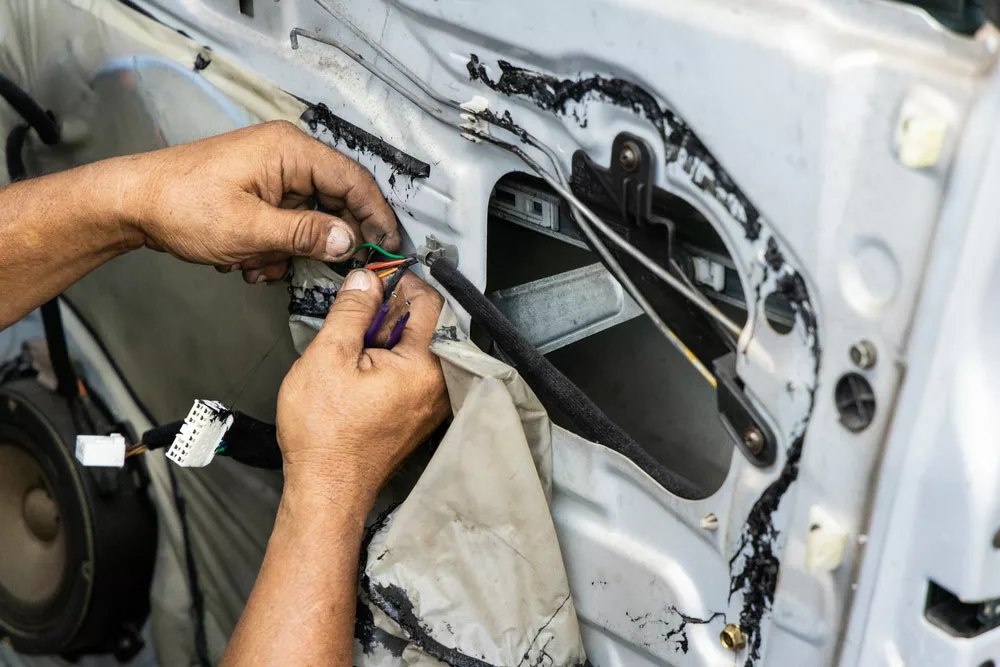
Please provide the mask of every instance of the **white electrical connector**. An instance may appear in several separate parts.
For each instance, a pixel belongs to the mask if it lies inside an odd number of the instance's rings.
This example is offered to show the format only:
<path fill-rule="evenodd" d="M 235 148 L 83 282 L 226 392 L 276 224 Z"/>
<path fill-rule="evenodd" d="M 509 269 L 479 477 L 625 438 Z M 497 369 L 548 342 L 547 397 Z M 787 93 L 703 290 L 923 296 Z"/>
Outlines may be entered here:
<path fill-rule="evenodd" d="M 697 283 L 709 286 L 716 292 L 722 292 L 725 287 L 725 267 L 721 264 L 706 258 L 695 256 L 693 258 L 694 278 Z"/>
<path fill-rule="evenodd" d="M 194 403 L 173 443 L 165 455 L 181 467 L 203 467 L 208 465 L 214 458 L 224 436 L 234 421 L 234 414 L 219 402 L 197 399 Z"/>
<path fill-rule="evenodd" d="M 109 435 L 77 435 L 75 449 L 76 458 L 83 465 L 89 467 L 110 467 L 119 468 L 124 465 L 126 448 L 125 438 L 120 434 L 113 434 Z"/>

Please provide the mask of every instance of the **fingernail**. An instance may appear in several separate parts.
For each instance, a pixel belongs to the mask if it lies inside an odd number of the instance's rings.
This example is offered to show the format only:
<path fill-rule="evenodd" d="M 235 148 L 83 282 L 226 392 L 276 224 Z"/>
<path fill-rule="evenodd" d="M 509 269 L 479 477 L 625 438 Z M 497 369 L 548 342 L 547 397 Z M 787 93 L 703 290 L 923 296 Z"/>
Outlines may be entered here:
<path fill-rule="evenodd" d="M 239 269 L 241 264 L 237 263 L 233 263 L 235 264 L 231 264 L 228 268 L 228 271 L 231 272 Z"/>
<path fill-rule="evenodd" d="M 349 251 L 354 246 L 354 241 L 350 233 L 344 228 L 335 225 L 331 229 L 328 236 L 326 244 L 326 252 L 330 259 L 340 256 Z"/>
<path fill-rule="evenodd" d="M 370 272 L 363 270 L 355 270 L 350 273 L 344 283 L 341 289 L 347 291 L 352 290 L 367 291 L 371 285 L 371 276 Z"/>
<path fill-rule="evenodd" d="M 260 284 L 267 281 L 267 276 L 263 274 L 260 274 L 253 279 L 253 283 L 256 284 Z"/>

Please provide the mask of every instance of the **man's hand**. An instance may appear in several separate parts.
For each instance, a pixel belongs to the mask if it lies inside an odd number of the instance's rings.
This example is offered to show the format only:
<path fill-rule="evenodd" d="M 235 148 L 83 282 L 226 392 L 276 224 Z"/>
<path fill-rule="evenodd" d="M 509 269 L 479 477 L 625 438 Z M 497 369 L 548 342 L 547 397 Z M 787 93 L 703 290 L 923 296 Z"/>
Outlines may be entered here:
<path fill-rule="evenodd" d="M 355 271 L 347 277 L 320 332 L 285 378 L 279 394 L 277 428 L 284 461 L 285 484 L 272 535 L 255 586 L 221 663 L 223 667 L 242 665 L 352 665 L 353 630 L 357 603 L 357 572 L 365 515 L 370 511 L 376 492 L 406 455 L 439 424 L 449 410 L 440 364 L 428 349 L 442 304 L 441 296 L 417 278 L 407 274 L 395 291 L 401 307 L 409 299 L 411 314 L 400 342 L 392 350 L 364 349 L 363 337 L 382 301 L 382 285 L 371 271 Z"/>
<path fill-rule="evenodd" d="M 278 439 L 284 456 L 286 485 L 304 485 L 328 494 L 333 488 L 352 489 L 364 512 L 373 501 L 376 493 L 407 454 L 442 422 L 449 410 L 440 363 L 428 349 L 443 302 L 441 296 L 424 282 L 409 274 L 399 283 L 387 326 L 405 311 L 405 302 L 409 301 L 410 316 L 400 342 L 392 349 L 364 349 L 363 337 L 383 300 L 382 284 L 371 272 L 360 270 L 350 274 L 338 294 L 321 331 L 286 376 L 279 393 L 277 415 Z"/>
<path fill-rule="evenodd" d="M 271 122 L 188 144 L 121 159 L 129 187 L 124 196 L 122 229 L 128 243 L 165 251 L 187 261 L 214 265 L 224 271 L 243 269 L 245 281 L 252 283 L 279 279 L 286 273 L 288 256 L 306 256 L 325 261 L 346 260 L 360 242 L 375 242 L 392 251 L 400 246 L 395 216 L 364 167 L 306 135 L 289 122 Z M 316 203 L 340 217 L 312 209 Z"/>

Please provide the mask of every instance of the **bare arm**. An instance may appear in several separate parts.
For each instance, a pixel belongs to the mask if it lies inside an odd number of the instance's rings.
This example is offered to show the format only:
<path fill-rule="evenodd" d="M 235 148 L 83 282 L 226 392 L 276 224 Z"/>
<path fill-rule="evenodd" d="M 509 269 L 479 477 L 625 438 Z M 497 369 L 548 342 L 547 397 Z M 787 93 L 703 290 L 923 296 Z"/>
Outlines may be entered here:
<path fill-rule="evenodd" d="M 332 261 L 346 258 L 360 241 L 380 241 L 391 250 L 399 245 L 394 215 L 363 167 L 309 137 L 290 124 L 281 122 L 252 127 L 190 144 L 144 154 L 114 159 L 11 185 L 0 191 L 0 330 L 52 298 L 105 261 L 143 245 L 172 254 L 187 261 L 214 265 L 221 270 L 241 269 L 248 283 L 283 277 L 289 256 L 297 255 Z M 339 217 L 313 210 L 316 200 Z"/>
<path fill-rule="evenodd" d="M 221 664 L 230 666 L 261 665 L 299 665 L 346 666 L 351 664 L 354 619 L 357 600 L 357 571 L 364 519 L 371 506 L 367 497 L 355 497 L 351 489 L 321 488 L 317 485 L 289 481 L 285 487 L 264 562 L 247 605 Z"/>
<path fill-rule="evenodd" d="M 409 275 L 400 283 L 388 321 L 394 323 L 409 300 L 411 315 L 399 345 L 391 350 L 363 348 L 363 335 L 383 300 L 381 285 L 371 272 L 356 271 L 348 277 L 319 335 L 293 367 L 280 388 L 278 407 L 278 437 L 284 460 L 285 485 L 279 511 L 260 574 L 221 664 L 228 666 L 261 665 L 351 665 L 357 586 L 357 566 L 364 518 L 374 503 L 375 495 L 404 457 L 439 424 L 449 411 L 440 364 L 428 349 L 442 302 L 441 297 L 423 282 Z"/>
<path fill-rule="evenodd" d="M 3 286 L 3 297 L 0 301 L 0 329 L 12 324 L 38 306 L 64 290 L 84 275 L 104 262 L 141 244 L 125 234 L 120 223 L 121 200 L 128 189 L 126 170 L 118 169 L 109 161 L 9 186 L 0 191 L 0 210 L 4 219 L 0 226 L 0 282 Z M 102 182 L 102 187 L 94 189 L 94 182 Z"/>

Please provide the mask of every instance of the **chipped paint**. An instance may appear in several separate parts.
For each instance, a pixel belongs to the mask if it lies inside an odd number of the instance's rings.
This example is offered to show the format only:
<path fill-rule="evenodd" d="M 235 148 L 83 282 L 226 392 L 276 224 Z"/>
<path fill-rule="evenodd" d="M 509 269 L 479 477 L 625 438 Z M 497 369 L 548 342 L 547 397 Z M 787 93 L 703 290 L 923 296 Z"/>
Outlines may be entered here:
<path fill-rule="evenodd" d="M 673 643 L 675 652 L 687 654 L 690 648 L 687 633 L 688 624 L 703 625 L 708 624 L 721 617 L 725 623 L 726 615 L 722 612 L 715 612 L 705 619 L 689 616 L 678 610 L 676 606 L 670 605 L 664 609 L 664 617 L 657 616 L 650 612 L 633 616 L 626 611 L 624 616 L 640 630 L 645 630 L 651 626 L 658 625 L 662 626 L 659 637 L 661 641 Z M 642 644 L 647 648 L 651 648 L 653 642 L 645 639 Z"/>
<path fill-rule="evenodd" d="M 333 144 L 342 143 L 346 148 L 368 154 L 387 164 L 392 170 L 389 180 L 390 185 L 395 187 L 397 173 L 413 179 L 429 177 L 431 168 L 429 164 L 410 155 L 334 114 L 326 105 L 320 103 L 311 106 L 302 114 L 301 119 L 319 139 L 322 134 L 328 133 Z"/>
<path fill-rule="evenodd" d="M 748 639 L 745 667 L 751 667 L 759 660 L 762 641 L 761 623 L 765 614 L 771 609 L 780 571 L 776 541 L 780 533 L 774 525 L 774 518 L 784 496 L 793 482 L 797 480 L 805 437 L 816 399 L 816 379 L 819 375 L 821 349 L 819 339 L 817 318 L 810 301 L 802 275 L 788 265 L 775 239 L 770 237 L 764 255 L 763 275 L 756 288 L 755 309 L 763 311 L 762 287 L 768 280 L 769 271 L 774 277 L 775 290 L 787 299 L 802 324 L 813 360 L 813 380 L 809 388 L 808 404 L 805 415 L 793 430 L 792 440 L 786 452 L 786 459 L 778 478 L 764 490 L 753 505 L 743 526 L 738 545 L 729 561 L 730 577 L 729 600 L 737 593 L 742 593 L 742 605 L 739 620 L 739 626 Z"/>

